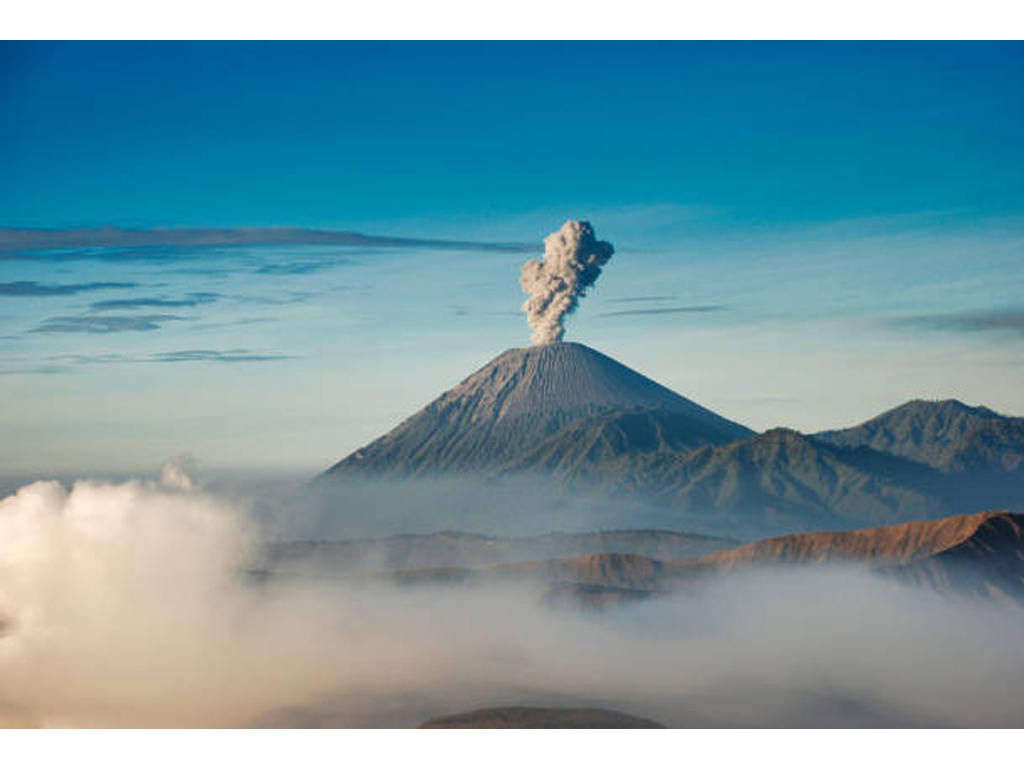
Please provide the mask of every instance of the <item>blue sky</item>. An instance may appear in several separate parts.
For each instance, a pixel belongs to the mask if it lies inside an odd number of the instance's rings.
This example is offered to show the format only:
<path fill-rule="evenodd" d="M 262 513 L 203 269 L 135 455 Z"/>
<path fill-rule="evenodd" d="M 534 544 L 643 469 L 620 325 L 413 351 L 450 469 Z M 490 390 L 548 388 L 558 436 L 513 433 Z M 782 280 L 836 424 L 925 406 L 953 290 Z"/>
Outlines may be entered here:
<path fill-rule="evenodd" d="M 618 252 L 569 326 L 568 338 L 586 342 L 732 418 L 761 429 L 782 424 L 811 431 L 852 423 L 912 397 L 955 397 L 1024 415 L 1024 277 L 1024 46 L 1017 44 L 1 44 L 0 53 L 0 332 L 1 462 L 9 473 L 35 474 L 146 469 L 186 449 L 209 467 L 282 467 L 314 471 L 375 436 L 506 348 L 528 343 L 518 268 L 568 216 L 589 219 Z M 132 244 L 114 230 L 99 246 L 70 231 L 58 248 L 9 228 L 71 229 L 105 227 L 301 227 L 476 244 L 292 241 L 216 245 L 200 232 L 192 242 Z"/>

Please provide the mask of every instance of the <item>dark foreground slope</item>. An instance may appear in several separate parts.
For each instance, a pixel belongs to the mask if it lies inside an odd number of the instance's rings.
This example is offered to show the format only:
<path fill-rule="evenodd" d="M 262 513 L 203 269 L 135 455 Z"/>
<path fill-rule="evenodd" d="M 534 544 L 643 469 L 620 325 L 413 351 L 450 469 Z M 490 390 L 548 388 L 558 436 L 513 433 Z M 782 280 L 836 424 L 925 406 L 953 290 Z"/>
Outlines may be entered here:
<path fill-rule="evenodd" d="M 476 728 L 485 729 L 508 728 L 539 729 L 588 728 L 596 729 L 649 728 L 664 728 L 664 726 L 653 721 L 613 711 L 600 709 L 549 708 L 528 707 L 504 707 L 476 710 L 435 718 L 423 724 L 419 728 Z"/>

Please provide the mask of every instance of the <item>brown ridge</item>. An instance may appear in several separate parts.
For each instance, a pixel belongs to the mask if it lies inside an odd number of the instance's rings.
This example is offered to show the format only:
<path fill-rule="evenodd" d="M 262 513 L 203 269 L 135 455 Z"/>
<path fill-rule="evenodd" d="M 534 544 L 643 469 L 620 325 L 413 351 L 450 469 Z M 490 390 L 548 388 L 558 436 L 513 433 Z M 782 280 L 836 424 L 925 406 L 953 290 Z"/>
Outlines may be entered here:
<path fill-rule="evenodd" d="M 932 556 L 962 544 L 971 538 L 983 524 L 995 518 L 1021 518 L 1005 510 L 993 510 L 973 514 L 840 532 L 822 532 L 795 534 L 754 542 L 735 549 L 709 555 L 690 562 L 711 563 L 727 567 L 750 563 L 820 563 L 832 561 L 856 561 L 866 563 L 902 564 L 921 558 Z"/>
<path fill-rule="evenodd" d="M 591 603 L 595 598 L 620 600 L 629 594 L 637 597 L 665 592 L 677 584 L 756 565 L 848 562 L 861 564 L 898 578 L 948 591 L 1024 597 L 1024 515 L 1002 510 L 849 531 L 794 534 L 761 541 L 698 558 L 663 561 L 635 554 L 597 553 L 581 557 L 504 564 L 482 569 L 425 568 L 398 572 L 395 576 L 407 583 L 454 581 L 491 577 L 539 579 L 555 586 L 558 596 L 573 590 L 586 592 Z M 608 595 L 590 595 L 596 588 L 610 591 Z"/>

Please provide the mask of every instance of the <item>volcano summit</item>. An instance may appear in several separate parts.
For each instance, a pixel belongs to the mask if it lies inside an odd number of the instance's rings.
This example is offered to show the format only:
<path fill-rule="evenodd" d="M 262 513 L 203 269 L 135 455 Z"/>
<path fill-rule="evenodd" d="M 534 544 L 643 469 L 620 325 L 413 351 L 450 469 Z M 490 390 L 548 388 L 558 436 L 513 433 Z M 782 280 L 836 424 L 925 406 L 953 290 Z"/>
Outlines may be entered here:
<path fill-rule="evenodd" d="M 657 449 L 680 450 L 727 443 L 752 435 L 752 431 L 718 415 L 587 346 L 576 343 L 559 342 L 506 351 L 381 438 L 351 454 L 329 470 L 328 475 L 414 476 L 434 473 L 533 468 L 529 459 L 541 449 L 556 447 L 560 432 L 570 439 L 566 449 L 606 452 L 646 453 Z M 581 438 L 595 428 L 602 439 L 600 446 Z"/>

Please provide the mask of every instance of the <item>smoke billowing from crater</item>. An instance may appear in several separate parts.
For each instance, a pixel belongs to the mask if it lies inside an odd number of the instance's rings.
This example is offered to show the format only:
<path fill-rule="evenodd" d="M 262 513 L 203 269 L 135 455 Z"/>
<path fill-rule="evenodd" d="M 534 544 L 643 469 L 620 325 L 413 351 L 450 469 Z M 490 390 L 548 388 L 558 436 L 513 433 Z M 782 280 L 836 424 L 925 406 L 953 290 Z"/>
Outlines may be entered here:
<path fill-rule="evenodd" d="M 548 344 L 563 340 L 565 317 L 576 309 L 587 288 L 594 284 L 614 252 L 613 244 L 596 239 L 593 228 L 589 222 L 569 220 L 557 231 L 545 238 L 545 251 L 542 259 L 529 260 L 522 268 L 520 281 L 524 291 L 531 296 L 522 306 L 533 329 L 532 340 L 536 345 Z"/>

